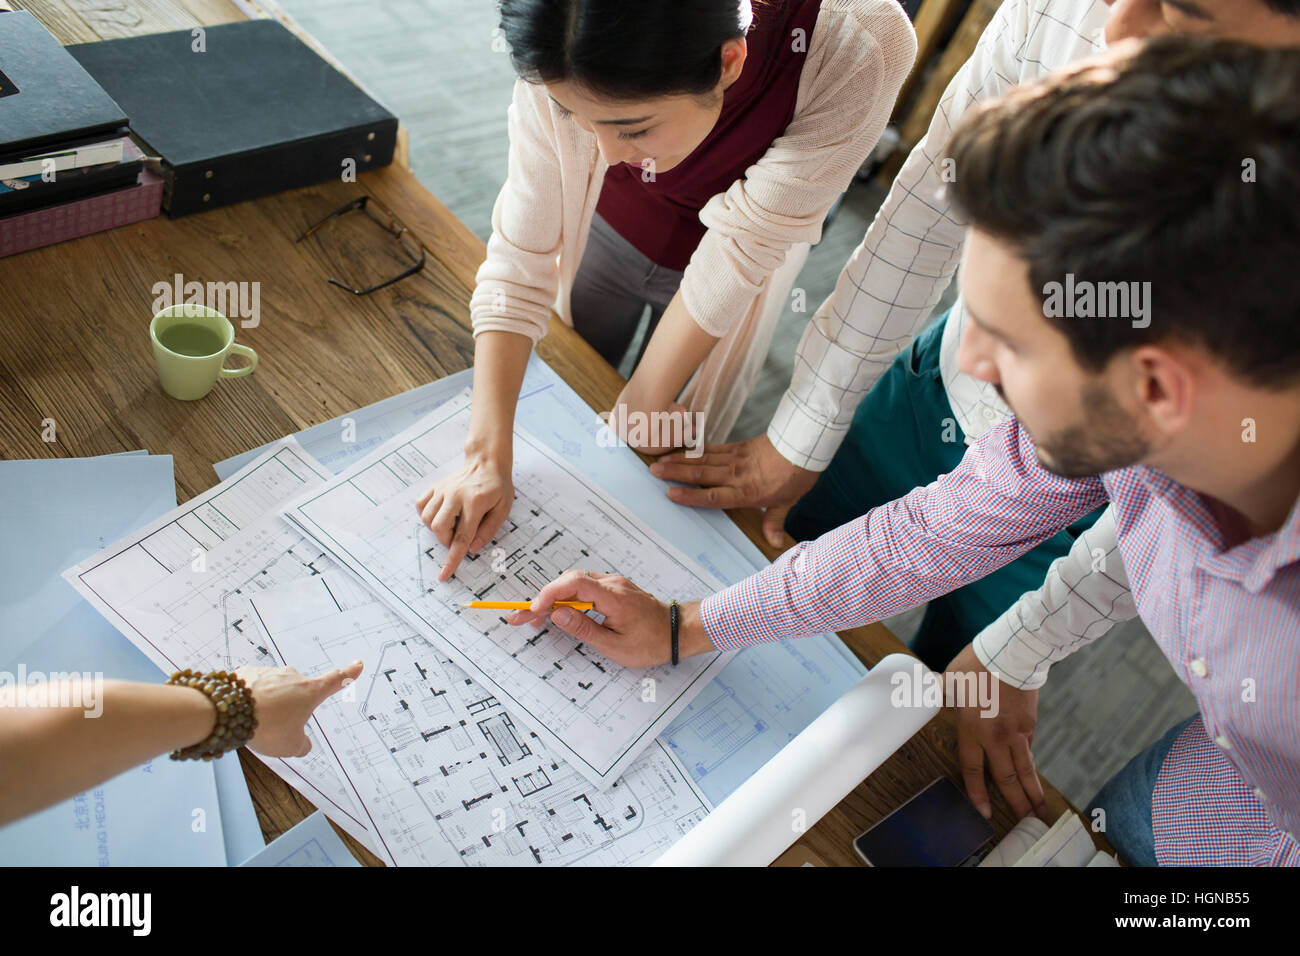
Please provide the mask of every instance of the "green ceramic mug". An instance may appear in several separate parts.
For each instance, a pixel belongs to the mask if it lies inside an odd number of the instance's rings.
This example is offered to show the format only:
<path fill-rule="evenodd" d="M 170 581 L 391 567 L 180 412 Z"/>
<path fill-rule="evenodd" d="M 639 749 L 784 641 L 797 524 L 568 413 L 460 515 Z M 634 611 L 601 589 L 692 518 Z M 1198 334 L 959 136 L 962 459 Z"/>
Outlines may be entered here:
<path fill-rule="evenodd" d="M 149 329 L 159 375 L 164 391 L 176 399 L 197 400 L 207 395 L 218 379 L 241 377 L 250 374 L 258 365 L 258 356 L 250 347 L 234 343 L 234 327 L 221 313 L 195 303 L 184 303 L 164 309 L 153 318 Z M 233 369 L 224 367 L 226 356 L 232 353 L 244 356 L 249 364 Z"/>

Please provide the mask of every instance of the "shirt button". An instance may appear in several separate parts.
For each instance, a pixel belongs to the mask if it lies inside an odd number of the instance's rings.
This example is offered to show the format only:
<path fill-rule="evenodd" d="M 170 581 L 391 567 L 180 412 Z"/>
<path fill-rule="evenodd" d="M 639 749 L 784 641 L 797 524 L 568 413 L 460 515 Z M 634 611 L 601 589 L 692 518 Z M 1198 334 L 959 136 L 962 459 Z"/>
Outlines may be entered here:
<path fill-rule="evenodd" d="M 1215 743 L 1223 749 L 1227 750 L 1231 749 L 1231 743 L 1225 735 L 1220 735 L 1215 738 Z"/>
<path fill-rule="evenodd" d="M 1262 801 L 1264 800 L 1264 793 L 1260 787 L 1253 788 L 1253 793 L 1256 797 L 1258 799 Z"/>
<path fill-rule="evenodd" d="M 983 407 L 981 410 L 983 417 L 988 421 L 992 422 L 996 417 L 994 410 L 988 407 Z"/>
<path fill-rule="evenodd" d="M 1208 673 L 1208 668 L 1206 663 L 1203 658 L 1198 658 L 1191 661 L 1190 666 L 1191 671 L 1198 677 L 1205 678 Z"/>

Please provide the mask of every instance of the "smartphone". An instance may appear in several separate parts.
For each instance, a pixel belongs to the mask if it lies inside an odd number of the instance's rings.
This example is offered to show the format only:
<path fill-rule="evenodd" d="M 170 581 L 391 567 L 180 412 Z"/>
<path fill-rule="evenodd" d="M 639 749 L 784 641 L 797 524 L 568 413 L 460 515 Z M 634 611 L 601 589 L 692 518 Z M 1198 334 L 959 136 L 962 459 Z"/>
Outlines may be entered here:
<path fill-rule="evenodd" d="M 854 839 L 853 846 L 858 856 L 869 866 L 905 866 L 948 867 L 974 865 L 990 850 L 994 837 L 994 830 L 956 785 L 946 778 L 938 778 L 874 826 Z"/>

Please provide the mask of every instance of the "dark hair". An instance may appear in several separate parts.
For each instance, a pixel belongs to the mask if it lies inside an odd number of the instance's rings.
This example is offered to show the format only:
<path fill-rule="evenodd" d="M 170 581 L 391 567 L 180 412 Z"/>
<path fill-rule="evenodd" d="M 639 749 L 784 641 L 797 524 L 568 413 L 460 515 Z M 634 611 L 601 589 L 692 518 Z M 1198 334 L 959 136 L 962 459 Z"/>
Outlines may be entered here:
<path fill-rule="evenodd" d="M 970 111 L 947 145 L 955 180 L 948 185 L 955 206 L 976 228 L 1010 245 L 1027 263 L 1034 293 L 1073 274 L 1076 282 L 1150 281 L 1150 321 L 1144 329 L 1110 318 L 1063 317 L 1045 308 L 1048 320 L 1068 338 L 1074 355 L 1085 368 L 1099 370 L 1121 350 L 1172 336 L 1199 345 L 1220 358 L 1233 372 L 1261 387 L 1286 386 L 1300 378 L 1300 66 L 1300 49 L 1266 49 L 1231 41 L 1169 36 L 1150 39 L 1122 63 L 1080 66 Z"/>
<path fill-rule="evenodd" d="M 721 77 L 721 48 L 724 42 L 744 36 L 751 22 L 751 0 L 505 0 L 500 0 L 500 23 L 516 73 L 528 82 L 571 81 L 594 93 L 622 100 L 641 99 L 678 94 L 703 95 L 715 89 Z"/>
<path fill-rule="evenodd" d="M 1264 0 L 1265 6 L 1276 12 L 1286 15 L 1296 17 L 1300 17 L 1300 0 Z"/>

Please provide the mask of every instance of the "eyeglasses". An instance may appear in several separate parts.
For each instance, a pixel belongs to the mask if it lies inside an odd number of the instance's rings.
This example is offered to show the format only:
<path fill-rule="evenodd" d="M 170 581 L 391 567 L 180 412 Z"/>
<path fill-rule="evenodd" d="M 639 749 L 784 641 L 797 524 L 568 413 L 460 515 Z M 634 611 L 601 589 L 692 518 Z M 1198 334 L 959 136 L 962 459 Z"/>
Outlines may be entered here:
<path fill-rule="evenodd" d="M 295 242 L 301 242 L 332 220 L 354 210 L 364 210 L 391 234 L 405 254 L 416 261 L 403 272 L 387 280 L 364 289 L 357 288 L 334 278 L 328 278 L 329 283 L 359 296 L 369 294 L 421 271 L 426 261 L 428 249 L 397 218 L 393 212 L 369 194 L 363 194 L 331 213 L 305 231 Z"/>

